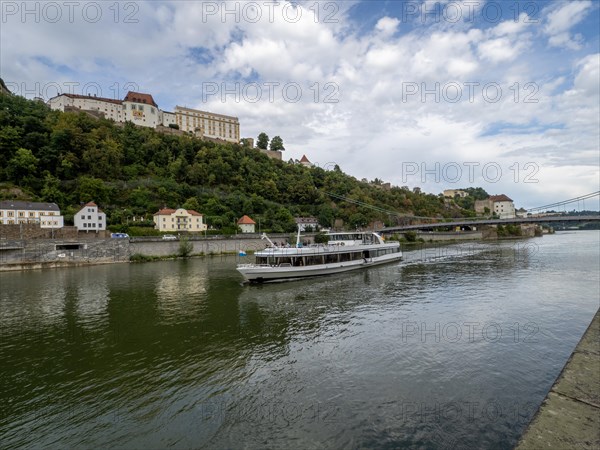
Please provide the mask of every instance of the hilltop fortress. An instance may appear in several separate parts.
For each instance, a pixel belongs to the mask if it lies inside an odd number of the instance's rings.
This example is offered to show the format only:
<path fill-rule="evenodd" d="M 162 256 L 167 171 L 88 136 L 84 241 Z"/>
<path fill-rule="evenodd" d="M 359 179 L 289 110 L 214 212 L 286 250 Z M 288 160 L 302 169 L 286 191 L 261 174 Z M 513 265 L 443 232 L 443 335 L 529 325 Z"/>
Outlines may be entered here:
<path fill-rule="evenodd" d="M 176 106 L 174 112 L 161 111 L 151 94 L 139 93 L 130 91 L 123 100 L 63 93 L 50 99 L 47 103 L 52 110 L 69 111 L 87 111 L 117 122 L 123 122 L 130 121 L 136 125 L 153 128 L 162 127 L 176 128 L 185 132 L 191 133 L 200 138 L 222 139 L 229 142 L 240 143 L 239 121 L 237 117 L 229 116 L 180 106 Z"/>

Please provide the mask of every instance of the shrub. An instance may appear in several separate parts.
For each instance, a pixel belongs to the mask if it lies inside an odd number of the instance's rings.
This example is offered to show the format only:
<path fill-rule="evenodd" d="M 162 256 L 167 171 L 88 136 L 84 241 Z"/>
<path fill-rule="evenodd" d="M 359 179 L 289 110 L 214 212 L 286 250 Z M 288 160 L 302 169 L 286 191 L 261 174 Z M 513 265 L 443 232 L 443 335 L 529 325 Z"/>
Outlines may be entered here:
<path fill-rule="evenodd" d="M 193 243 L 189 241 L 188 237 L 184 237 L 180 239 L 178 252 L 178 256 L 185 258 L 186 258 L 190 256 L 193 250 Z"/>
<path fill-rule="evenodd" d="M 417 234 L 416 231 L 407 231 L 403 233 L 405 238 L 408 242 L 416 242 L 417 238 Z"/>

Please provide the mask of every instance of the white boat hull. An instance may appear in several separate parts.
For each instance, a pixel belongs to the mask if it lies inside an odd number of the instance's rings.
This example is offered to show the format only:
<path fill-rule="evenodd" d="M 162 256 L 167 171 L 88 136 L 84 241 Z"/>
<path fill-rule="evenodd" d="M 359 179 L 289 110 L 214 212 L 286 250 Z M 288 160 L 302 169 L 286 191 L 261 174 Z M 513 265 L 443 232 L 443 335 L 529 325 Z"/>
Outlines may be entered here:
<path fill-rule="evenodd" d="M 340 263 L 324 264 L 301 267 L 294 266 L 275 266 L 255 265 L 251 264 L 238 266 L 237 270 L 244 276 L 247 281 L 254 282 L 267 282 L 271 281 L 328 275 L 354 270 L 401 260 L 403 255 L 400 253 L 393 253 L 372 258 L 350 261 Z"/>

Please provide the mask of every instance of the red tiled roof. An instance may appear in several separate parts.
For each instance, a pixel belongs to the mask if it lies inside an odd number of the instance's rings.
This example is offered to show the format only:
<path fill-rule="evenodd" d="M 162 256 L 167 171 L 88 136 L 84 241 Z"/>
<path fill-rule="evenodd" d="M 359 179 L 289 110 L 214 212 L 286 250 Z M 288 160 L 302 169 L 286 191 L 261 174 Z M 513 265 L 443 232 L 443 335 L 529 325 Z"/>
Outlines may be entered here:
<path fill-rule="evenodd" d="M 301 164 L 302 162 L 306 162 L 310 163 L 310 162 L 306 156 L 304 154 L 300 160 Z"/>
<path fill-rule="evenodd" d="M 245 215 L 237 221 L 238 225 L 246 224 L 250 225 L 251 224 L 256 224 L 256 222 L 252 220 L 249 216 Z"/>
<path fill-rule="evenodd" d="M 158 211 L 158 212 L 154 214 L 154 216 L 161 215 L 169 215 L 173 214 L 176 210 L 175 209 L 165 208 Z"/>
<path fill-rule="evenodd" d="M 501 195 L 494 195 L 489 198 L 492 202 L 511 202 L 514 201 L 507 196 L 503 194 L 499 194 Z"/>
<path fill-rule="evenodd" d="M 164 208 L 155 213 L 154 216 L 161 215 L 170 215 L 176 212 L 177 210 L 169 208 Z M 186 210 L 190 215 L 195 216 L 203 216 L 203 214 L 196 212 L 198 211 L 192 210 Z"/>
<path fill-rule="evenodd" d="M 116 104 L 121 105 L 123 101 L 119 100 L 106 98 L 87 95 L 82 95 L 66 93 L 64 93 L 52 98 L 63 96 L 70 98 L 77 99 L 83 99 L 94 100 Z"/>
<path fill-rule="evenodd" d="M 318 223 L 318 219 L 313 217 L 296 217 L 295 220 L 296 223 Z"/>
<path fill-rule="evenodd" d="M 97 206 L 97 204 L 96 204 L 92 201 L 91 201 L 86 204 L 84 205 L 87 206 Z"/>
<path fill-rule="evenodd" d="M 148 104 L 152 105 L 158 108 L 158 107 L 151 94 L 140 93 L 129 91 L 124 100 L 130 102 Z"/>

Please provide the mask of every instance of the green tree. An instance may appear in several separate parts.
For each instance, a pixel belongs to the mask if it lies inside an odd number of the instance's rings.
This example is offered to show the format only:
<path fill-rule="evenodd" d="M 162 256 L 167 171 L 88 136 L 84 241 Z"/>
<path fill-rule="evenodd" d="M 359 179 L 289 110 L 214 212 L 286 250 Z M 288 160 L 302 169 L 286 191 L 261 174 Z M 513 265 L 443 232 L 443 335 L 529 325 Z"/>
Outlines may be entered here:
<path fill-rule="evenodd" d="M 273 151 L 281 151 L 285 150 L 285 147 L 284 147 L 282 138 L 280 136 L 276 136 L 271 140 L 270 145 L 270 150 Z"/>
<path fill-rule="evenodd" d="M 42 199 L 47 202 L 53 202 L 63 206 L 65 198 L 60 186 L 60 180 L 52 175 L 46 171 L 43 187 L 41 191 Z"/>
<path fill-rule="evenodd" d="M 315 243 L 319 244 L 320 243 L 327 243 L 329 239 L 328 235 L 325 233 L 320 233 L 316 235 L 315 235 L 314 239 Z"/>
<path fill-rule="evenodd" d="M 351 215 L 349 220 L 352 228 L 362 228 L 366 226 L 368 222 L 367 218 L 361 213 L 357 213 L 352 215 Z"/>
<path fill-rule="evenodd" d="M 266 150 L 268 147 L 269 142 L 269 138 L 267 134 L 263 132 L 262 132 L 258 135 L 257 142 L 257 148 Z"/>
<path fill-rule="evenodd" d="M 83 176 L 77 179 L 77 186 L 76 195 L 78 202 L 86 203 L 92 201 L 102 204 L 108 203 L 109 195 L 109 191 L 102 180 L 88 176 Z"/>
<path fill-rule="evenodd" d="M 23 148 L 19 148 L 14 156 L 10 160 L 7 169 L 10 179 L 14 181 L 18 184 L 24 180 L 27 185 L 27 181 L 30 177 L 34 176 L 37 170 L 39 160 L 33 155 L 31 150 Z"/>
<path fill-rule="evenodd" d="M 193 210 L 197 212 L 200 212 L 200 205 L 197 198 L 195 197 L 191 197 L 186 200 L 182 207 L 187 210 Z"/>

